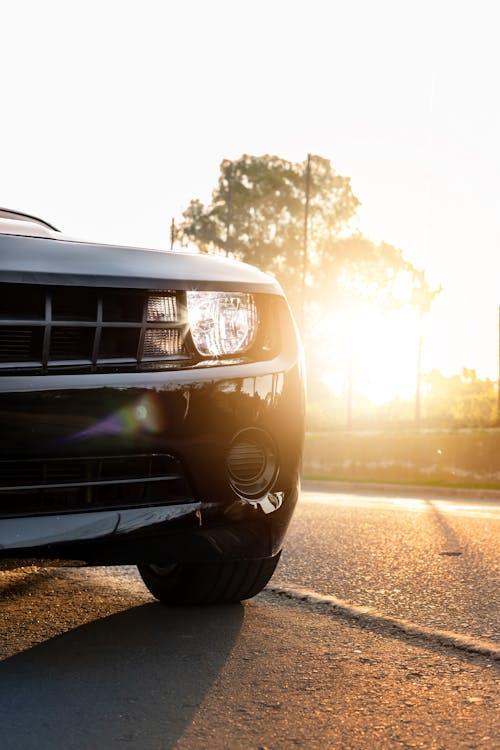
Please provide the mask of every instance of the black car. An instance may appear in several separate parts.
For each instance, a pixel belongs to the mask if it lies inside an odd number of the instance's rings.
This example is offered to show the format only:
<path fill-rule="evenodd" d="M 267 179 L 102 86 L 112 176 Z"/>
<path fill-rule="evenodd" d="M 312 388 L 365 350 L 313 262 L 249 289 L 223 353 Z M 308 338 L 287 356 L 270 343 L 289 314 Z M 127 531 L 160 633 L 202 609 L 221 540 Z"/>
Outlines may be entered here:
<path fill-rule="evenodd" d="M 262 590 L 275 570 L 298 494 L 303 435 L 304 399 L 301 352 L 295 325 L 281 288 L 275 280 L 251 266 L 216 256 L 146 250 L 73 241 L 39 218 L 0 209 L 0 559 L 44 560 L 52 564 L 137 564 L 146 587 L 165 603 L 233 602 L 250 597 Z"/>

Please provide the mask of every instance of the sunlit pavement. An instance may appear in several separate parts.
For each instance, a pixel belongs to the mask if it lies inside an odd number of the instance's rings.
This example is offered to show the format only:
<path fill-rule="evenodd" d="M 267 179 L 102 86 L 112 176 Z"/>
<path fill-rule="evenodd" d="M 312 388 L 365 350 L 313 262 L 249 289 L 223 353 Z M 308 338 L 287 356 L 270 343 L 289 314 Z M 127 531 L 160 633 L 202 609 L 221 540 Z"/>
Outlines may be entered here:
<path fill-rule="evenodd" d="M 411 620 L 426 626 L 455 631 L 480 638 L 494 638 L 498 633 L 499 591 L 498 580 L 500 503 L 473 501 L 466 498 L 446 500 L 441 493 L 438 497 L 405 497 L 383 494 L 321 492 L 316 489 L 312 491 L 305 490 L 291 528 L 284 554 L 274 582 L 303 586 L 320 593 L 331 594 L 356 604 L 374 607 L 389 615 Z"/>
<path fill-rule="evenodd" d="M 285 555 L 269 590 L 242 606 L 216 608 L 168 609 L 154 603 L 133 569 L 17 570 L 0 573 L 1 629 L 0 706 L 2 748 L 210 748 L 410 748 L 496 748 L 495 691 L 498 661 L 460 647 L 444 646 L 431 634 L 446 631 L 463 635 L 469 643 L 495 640 L 498 506 L 462 502 L 455 510 L 453 501 L 320 493 L 305 492 L 290 532 Z M 275 592 L 281 588 L 316 592 L 320 604 L 329 597 L 377 615 L 356 621 L 347 611 L 326 608 L 297 597 L 286 599 Z M 390 618 L 403 619 L 421 629 L 420 637 L 390 627 Z"/>

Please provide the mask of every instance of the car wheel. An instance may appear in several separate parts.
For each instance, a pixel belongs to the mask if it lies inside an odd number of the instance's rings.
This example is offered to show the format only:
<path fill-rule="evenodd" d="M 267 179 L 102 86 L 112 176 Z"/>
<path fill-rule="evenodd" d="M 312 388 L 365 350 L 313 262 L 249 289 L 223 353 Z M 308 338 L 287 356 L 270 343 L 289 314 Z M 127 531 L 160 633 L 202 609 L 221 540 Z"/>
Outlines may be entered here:
<path fill-rule="evenodd" d="M 146 586 L 153 595 L 163 603 L 169 605 L 192 605 L 226 603 L 233 603 L 253 597 L 263 589 L 273 575 L 280 557 L 280 553 L 274 557 L 255 560 L 239 560 L 216 563 L 174 564 L 164 567 L 152 564 L 139 564 L 138 570 Z"/>

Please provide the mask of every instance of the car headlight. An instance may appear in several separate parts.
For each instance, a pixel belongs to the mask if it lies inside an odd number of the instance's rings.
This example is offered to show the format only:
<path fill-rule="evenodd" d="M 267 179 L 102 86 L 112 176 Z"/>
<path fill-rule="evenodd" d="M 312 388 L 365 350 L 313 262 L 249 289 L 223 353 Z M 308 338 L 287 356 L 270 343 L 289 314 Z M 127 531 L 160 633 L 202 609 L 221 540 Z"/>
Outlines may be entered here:
<path fill-rule="evenodd" d="M 187 291 L 187 298 L 188 318 L 193 341 L 200 355 L 214 357 L 242 353 L 249 350 L 256 338 L 258 317 L 253 295 L 245 293 Z"/>

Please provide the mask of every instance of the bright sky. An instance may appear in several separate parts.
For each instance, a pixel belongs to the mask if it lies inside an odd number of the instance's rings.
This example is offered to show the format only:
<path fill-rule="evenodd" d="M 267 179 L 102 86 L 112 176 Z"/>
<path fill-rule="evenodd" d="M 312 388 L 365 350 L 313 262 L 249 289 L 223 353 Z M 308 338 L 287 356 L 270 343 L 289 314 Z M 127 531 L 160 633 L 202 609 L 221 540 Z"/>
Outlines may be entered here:
<path fill-rule="evenodd" d="M 373 0 L 251 0 L 114 1 L 0 1 L 2 32 L 0 59 L 2 74 L 1 116 L 0 205 L 41 215 L 71 235 L 144 246 L 167 247 L 171 216 L 178 216 L 193 196 L 207 199 L 217 178 L 219 161 L 246 153 L 273 153 L 298 161 L 311 151 L 331 159 L 336 171 L 351 177 L 354 191 L 361 201 L 360 227 L 370 238 L 395 244 L 444 289 L 431 317 L 424 356 L 424 370 L 434 367 L 451 374 L 466 366 L 495 379 L 497 372 L 497 327 L 500 275 L 500 146 L 498 5 L 496 1 L 421 0 L 417 2 Z"/>

